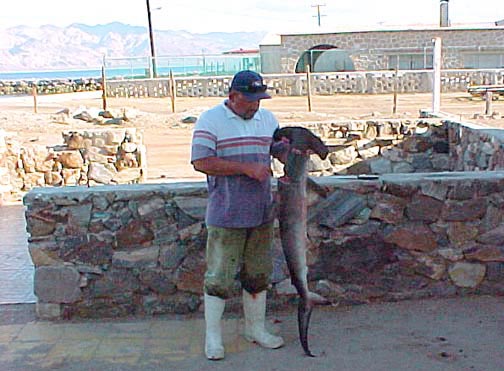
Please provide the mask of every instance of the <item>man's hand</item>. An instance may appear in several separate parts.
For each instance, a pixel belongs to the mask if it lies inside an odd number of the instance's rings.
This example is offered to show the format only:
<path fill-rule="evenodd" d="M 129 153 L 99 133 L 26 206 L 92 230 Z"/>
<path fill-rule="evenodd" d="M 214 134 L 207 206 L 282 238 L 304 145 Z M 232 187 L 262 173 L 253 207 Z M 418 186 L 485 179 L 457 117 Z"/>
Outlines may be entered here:
<path fill-rule="evenodd" d="M 269 178 L 272 174 L 271 168 L 265 165 L 257 163 L 246 163 L 244 167 L 244 171 L 245 175 L 260 182 L 261 182 Z"/>
<path fill-rule="evenodd" d="M 248 163 L 225 160 L 217 157 L 210 157 L 193 161 L 193 165 L 196 171 L 202 172 L 208 175 L 217 176 L 244 175 L 261 182 L 273 175 L 270 167 L 259 163 Z"/>

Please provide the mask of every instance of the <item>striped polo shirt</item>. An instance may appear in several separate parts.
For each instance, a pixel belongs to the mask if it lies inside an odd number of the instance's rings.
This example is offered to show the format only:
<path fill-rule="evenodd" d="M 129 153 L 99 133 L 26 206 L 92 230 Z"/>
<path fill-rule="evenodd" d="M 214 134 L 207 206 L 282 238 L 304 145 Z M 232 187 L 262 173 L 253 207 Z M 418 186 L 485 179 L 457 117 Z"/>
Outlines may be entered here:
<path fill-rule="evenodd" d="M 279 123 L 270 111 L 260 108 L 251 120 L 243 120 L 233 112 L 223 103 L 201 114 L 194 128 L 192 144 L 191 162 L 208 157 L 217 157 L 232 161 L 256 163 L 262 163 L 271 166 L 270 148 L 273 134 Z M 233 175 L 231 176 L 207 176 L 208 194 L 208 201 L 206 213 L 206 224 L 212 226 L 231 228 L 246 228 L 258 226 L 272 220 L 272 198 L 270 177 L 261 183 L 244 175 Z"/>

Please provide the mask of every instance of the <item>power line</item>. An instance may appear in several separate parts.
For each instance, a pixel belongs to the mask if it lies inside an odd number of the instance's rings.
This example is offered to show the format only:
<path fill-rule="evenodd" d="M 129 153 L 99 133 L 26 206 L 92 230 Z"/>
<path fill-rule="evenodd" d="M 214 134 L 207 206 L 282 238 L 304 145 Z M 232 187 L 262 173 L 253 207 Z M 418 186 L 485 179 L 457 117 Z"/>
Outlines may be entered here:
<path fill-rule="evenodd" d="M 317 17 L 318 21 L 318 25 L 320 28 L 321 24 L 321 17 L 327 15 L 321 15 L 320 11 L 320 7 L 325 6 L 327 5 L 325 4 L 318 4 L 310 6 L 312 7 L 316 7 L 317 9 L 317 15 L 312 17 Z"/>

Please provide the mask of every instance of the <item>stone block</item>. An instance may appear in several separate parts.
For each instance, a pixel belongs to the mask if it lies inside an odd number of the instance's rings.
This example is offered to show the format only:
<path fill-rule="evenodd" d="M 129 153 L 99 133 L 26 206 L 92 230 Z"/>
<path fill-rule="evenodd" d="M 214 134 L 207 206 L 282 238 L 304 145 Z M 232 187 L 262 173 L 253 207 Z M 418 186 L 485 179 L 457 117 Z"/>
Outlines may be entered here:
<path fill-rule="evenodd" d="M 174 200 L 177 205 L 184 213 L 193 218 L 197 220 L 202 220 L 205 218 L 207 199 L 205 198 L 191 197 L 187 197 L 179 196 L 174 198 Z"/>
<path fill-rule="evenodd" d="M 486 271 L 486 267 L 482 264 L 474 264 L 462 262 L 457 262 L 449 268 L 448 272 L 451 279 L 457 287 L 475 288 L 483 281 Z"/>
<path fill-rule="evenodd" d="M 113 167 L 105 166 L 108 164 L 95 163 L 91 163 L 89 167 L 88 178 L 102 184 L 110 184 L 117 172 Z"/>
<path fill-rule="evenodd" d="M 38 319 L 47 320 L 56 320 L 61 319 L 62 311 L 61 304 L 53 303 L 37 302 L 36 305 L 36 314 Z"/>
<path fill-rule="evenodd" d="M 56 160 L 62 164 L 64 168 L 79 169 L 83 166 L 84 162 L 81 153 L 77 150 L 73 151 L 64 151 L 59 154 Z"/>
<path fill-rule="evenodd" d="M 388 243 L 392 243 L 404 249 L 428 252 L 432 251 L 436 248 L 437 244 L 435 236 L 431 230 L 426 226 L 422 224 L 413 224 L 411 225 L 398 227 L 393 229 L 390 233 L 385 236 L 384 240 Z"/>
<path fill-rule="evenodd" d="M 75 268 L 68 266 L 45 266 L 37 268 L 36 267 L 34 281 L 34 291 L 39 300 L 40 301 L 50 303 L 72 303 L 77 301 L 81 298 L 80 281 L 80 274 Z"/>
<path fill-rule="evenodd" d="M 125 268 L 137 268 L 156 267 L 159 255 L 159 248 L 158 246 L 151 247 L 129 251 L 115 251 L 112 257 L 112 265 L 116 267 Z"/>
<path fill-rule="evenodd" d="M 141 181 L 142 176 L 141 169 L 139 168 L 124 168 L 119 171 L 113 176 L 112 181 L 119 184 L 126 184 L 134 182 L 138 182 Z"/>

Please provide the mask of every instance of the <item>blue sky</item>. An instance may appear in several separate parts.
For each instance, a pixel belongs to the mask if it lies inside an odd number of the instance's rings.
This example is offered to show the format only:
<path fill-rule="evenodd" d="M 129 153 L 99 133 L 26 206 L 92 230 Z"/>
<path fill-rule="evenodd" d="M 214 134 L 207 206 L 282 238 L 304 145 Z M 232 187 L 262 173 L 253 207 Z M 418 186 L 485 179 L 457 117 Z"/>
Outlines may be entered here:
<path fill-rule="evenodd" d="M 339 29 L 346 26 L 370 26 L 382 24 L 404 25 L 413 24 L 437 24 L 439 17 L 439 0 L 357 0 L 353 1 L 257 0 L 242 1 L 218 0 L 150 0 L 152 12 L 152 21 L 154 29 L 165 30 L 185 30 L 196 33 L 212 32 L 265 31 L 284 33 L 293 32 L 307 32 L 317 30 L 317 10 L 314 4 L 326 4 L 320 7 L 322 30 Z M 4 6 L 0 14 L 0 29 L 21 25 L 32 25 L 37 26 L 47 24 L 59 26 L 66 26 L 72 23 L 82 23 L 90 25 L 101 24 L 117 21 L 133 25 L 147 26 L 146 0 L 22 0 L 10 1 L 8 6 Z M 504 18 L 504 0 L 450 0 L 449 5 L 449 12 L 452 23 L 464 23 L 493 22 Z"/>

